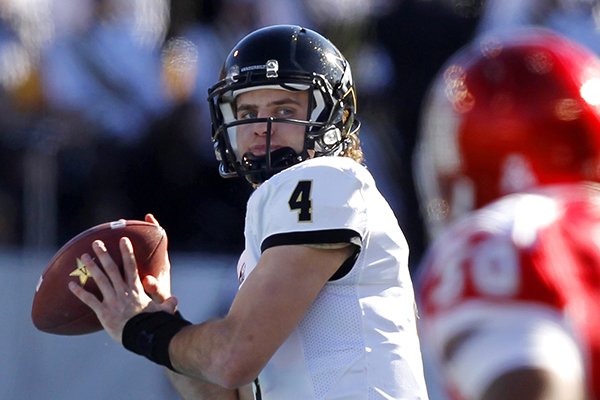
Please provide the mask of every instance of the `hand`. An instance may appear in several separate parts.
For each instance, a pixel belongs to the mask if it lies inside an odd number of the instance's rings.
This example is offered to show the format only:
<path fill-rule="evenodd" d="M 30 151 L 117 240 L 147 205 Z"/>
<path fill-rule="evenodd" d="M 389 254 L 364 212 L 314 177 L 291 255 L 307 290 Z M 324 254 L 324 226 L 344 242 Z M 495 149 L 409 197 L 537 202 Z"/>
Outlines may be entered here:
<path fill-rule="evenodd" d="M 89 254 L 82 255 L 82 260 L 98 287 L 103 297 L 102 302 L 93 294 L 73 282 L 69 282 L 69 288 L 73 294 L 94 311 L 105 330 L 116 342 L 121 343 L 123 329 L 127 321 L 132 317 L 142 312 L 148 312 L 165 311 L 174 314 L 178 300 L 174 297 L 169 297 L 163 302 L 153 301 L 145 292 L 140 279 L 132 246 L 129 238 L 122 238 L 119 243 L 124 269 L 124 279 L 120 273 L 118 267 L 108 252 L 103 242 L 96 240 L 92 246 L 94 251 L 103 267 L 104 271 L 99 267 Z"/>
<path fill-rule="evenodd" d="M 171 297 L 171 286 L 170 263 L 169 258 L 167 253 L 163 264 L 164 268 L 157 276 L 147 275 L 142 279 L 142 284 L 146 293 L 155 301 L 161 303 Z M 146 214 L 145 221 L 160 226 L 160 225 L 156 218 L 151 214 Z"/>

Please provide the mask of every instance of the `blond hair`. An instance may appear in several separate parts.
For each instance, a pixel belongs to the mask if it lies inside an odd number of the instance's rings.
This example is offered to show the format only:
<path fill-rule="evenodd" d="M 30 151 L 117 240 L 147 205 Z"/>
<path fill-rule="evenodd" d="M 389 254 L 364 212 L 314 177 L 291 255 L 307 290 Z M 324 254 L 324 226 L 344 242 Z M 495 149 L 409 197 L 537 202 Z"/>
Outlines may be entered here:
<path fill-rule="evenodd" d="M 340 154 L 340 156 L 348 157 L 354 160 L 359 163 L 363 163 L 364 159 L 364 155 L 361 146 L 360 139 L 358 135 L 358 130 L 353 130 L 346 135 L 346 141 L 347 145 L 344 150 Z"/>

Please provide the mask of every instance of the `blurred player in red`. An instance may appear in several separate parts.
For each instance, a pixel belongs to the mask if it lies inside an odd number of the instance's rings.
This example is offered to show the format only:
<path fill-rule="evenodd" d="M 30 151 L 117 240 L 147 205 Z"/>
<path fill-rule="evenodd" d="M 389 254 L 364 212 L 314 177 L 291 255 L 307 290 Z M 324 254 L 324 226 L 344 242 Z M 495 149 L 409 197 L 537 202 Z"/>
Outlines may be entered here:
<path fill-rule="evenodd" d="M 421 318 L 421 339 L 427 362 L 442 382 L 448 398 L 464 400 L 531 399 L 600 399 L 600 185 L 600 61 L 592 52 L 550 31 L 529 29 L 498 36 L 481 37 L 458 52 L 446 64 L 434 82 L 425 106 L 419 146 L 415 157 L 417 180 L 432 242 L 420 268 L 417 287 Z"/>

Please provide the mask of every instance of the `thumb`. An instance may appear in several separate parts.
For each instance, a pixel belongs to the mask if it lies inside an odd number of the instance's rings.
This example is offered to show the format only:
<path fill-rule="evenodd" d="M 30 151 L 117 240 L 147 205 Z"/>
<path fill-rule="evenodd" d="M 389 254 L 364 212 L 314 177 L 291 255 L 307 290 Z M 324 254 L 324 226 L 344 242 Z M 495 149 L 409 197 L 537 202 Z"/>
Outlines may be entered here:
<path fill-rule="evenodd" d="M 158 221 L 154 216 L 153 214 L 149 213 L 148 212 L 145 216 L 145 221 L 151 223 L 152 223 L 156 225 L 160 225 Z"/>
<path fill-rule="evenodd" d="M 142 278 L 142 283 L 144 290 L 153 301 L 160 303 L 164 302 L 167 298 L 171 297 L 169 293 L 162 293 L 159 286 L 157 278 L 152 275 L 147 275 Z"/>
<path fill-rule="evenodd" d="M 178 303 L 178 299 L 174 296 L 173 296 L 163 301 L 159 306 L 162 311 L 164 311 L 168 312 L 172 314 L 176 311 Z"/>

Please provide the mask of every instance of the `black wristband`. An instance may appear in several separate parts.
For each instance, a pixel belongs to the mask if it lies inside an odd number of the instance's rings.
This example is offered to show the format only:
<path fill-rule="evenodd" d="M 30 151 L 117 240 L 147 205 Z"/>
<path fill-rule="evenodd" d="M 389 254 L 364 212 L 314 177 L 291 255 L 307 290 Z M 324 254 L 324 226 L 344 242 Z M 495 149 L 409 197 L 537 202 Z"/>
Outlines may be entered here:
<path fill-rule="evenodd" d="M 174 315 L 163 311 L 151 313 L 142 313 L 133 317 L 126 323 L 122 333 L 122 343 L 125 348 L 133 352 L 143 356 L 156 363 L 164 366 L 174 371 L 169 355 L 169 344 L 174 335 L 186 326 L 192 323 L 184 319 L 178 312 Z"/>

